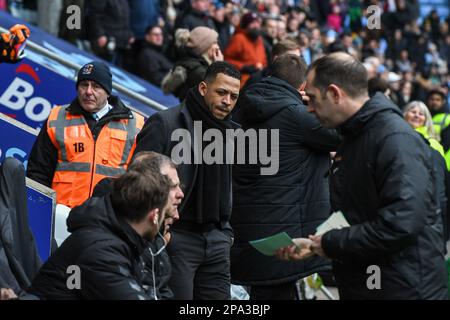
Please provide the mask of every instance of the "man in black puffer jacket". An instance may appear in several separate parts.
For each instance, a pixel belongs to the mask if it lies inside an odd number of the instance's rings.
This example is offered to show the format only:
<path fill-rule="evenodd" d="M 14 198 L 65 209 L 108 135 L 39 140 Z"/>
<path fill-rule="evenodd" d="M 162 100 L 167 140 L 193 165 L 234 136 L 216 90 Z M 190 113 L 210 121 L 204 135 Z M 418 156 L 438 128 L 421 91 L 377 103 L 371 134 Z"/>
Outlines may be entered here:
<path fill-rule="evenodd" d="M 152 299 L 151 292 L 143 286 L 144 268 L 140 258 L 145 247 L 145 239 L 153 240 L 163 222 L 167 208 L 174 206 L 168 201 L 171 182 L 167 176 L 160 173 L 159 166 L 151 169 L 147 167 L 137 168 L 128 171 L 114 181 L 112 194 L 91 198 L 72 210 L 67 221 L 68 231 L 72 233 L 42 267 L 28 291 L 42 299 L 113 299 L 126 300 L 130 299 L 141 300 Z"/>
<path fill-rule="evenodd" d="M 260 174 L 260 165 L 243 164 L 233 166 L 233 209 L 231 222 L 235 232 L 235 243 L 231 251 L 231 270 L 233 283 L 251 286 L 251 299 L 296 299 L 295 281 L 322 270 L 332 269 L 328 261 L 319 257 L 297 262 L 285 262 L 272 257 L 264 256 L 249 245 L 249 241 L 270 236 L 283 231 L 287 232 L 291 237 L 305 237 L 315 232 L 315 228 L 329 216 L 330 210 L 328 183 L 325 177 L 331 162 L 329 152 L 337 149 L 340 139 L 335 130 L 323 128 L 315 117 L 307 111 L 299 92 L 305 81 L 306 65 L 303 59 L 296 55 L 286 54 L 276 59 L 272 66 L 271 76 L 247 88 L 240 99 L 242 122 L 242 129 L 279 129 L 279 170 L 275 174 L 269 175 Z"/>
<path fill-rule="evenodd" d="M 442 218 L 437 208 L 435 172 L 430 148 L 423 140 L 403 119 L 397 107 L 380 92 L 369 99 L 367 91 L 367 74 L 363 65 L 348 54 L 334 53 L 313 62 L 308 71 L 306 93 L 310 97 L 309 106 L 323 124 L 329 127 L 337 127 L 343 135 L 343 142 L 337 152 L 330 174 L 330 190 L 332 211 L 342 211 L 350 226 L 339 230 L 332 230 L 320 236 L 312 236 L 312 251 L 318 255 L 331 258 L 341 299 L 447 299 L 447 278 L 443 251 Z"/>

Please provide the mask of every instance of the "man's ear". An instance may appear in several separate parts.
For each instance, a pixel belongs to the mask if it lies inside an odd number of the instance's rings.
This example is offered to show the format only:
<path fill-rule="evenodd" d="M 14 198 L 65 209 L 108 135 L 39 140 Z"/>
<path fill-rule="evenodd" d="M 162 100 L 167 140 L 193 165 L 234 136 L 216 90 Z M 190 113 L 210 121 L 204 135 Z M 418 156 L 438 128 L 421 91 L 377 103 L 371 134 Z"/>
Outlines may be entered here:
<path fill-rule="evenodd" d="M 151 222 L 155 225 L 159 224 L 158 223 L 159 215 L 159 209 L 157 208 L 150 210 L 148 217 Z"/>
<path fill-rule="evenodd" d="M 198 88 L 198 89 L 200 93 L 203 97 L 206 95 L 207 91 L 207 85 L 205 81 L 203 81 L 199 83 Z"/>
<path fill-rule="evenodd" d="M 343 93 L 341 89 L 337 86 L 333 84 L 330 84 L 328 87 L 327 93 L 328 92 L 329 92 L 333 101 L 333 102 L 338 103 L 342 98 L 342 93 Z"/>

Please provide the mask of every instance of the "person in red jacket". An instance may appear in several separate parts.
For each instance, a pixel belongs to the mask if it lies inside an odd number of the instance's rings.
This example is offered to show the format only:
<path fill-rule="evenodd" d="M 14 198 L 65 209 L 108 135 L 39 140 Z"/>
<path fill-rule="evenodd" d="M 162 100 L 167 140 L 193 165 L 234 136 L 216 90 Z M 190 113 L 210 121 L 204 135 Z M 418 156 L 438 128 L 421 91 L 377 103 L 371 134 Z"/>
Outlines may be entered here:
<path fill-rule="evenodd" d="M 225 61 L 226 61 L 236 66 L 242 74 L 241 89 L 252 73 L 261 70 L 267 66 L 267 59 L 263 42 L 263 40 L 260 34 L 261 25 L 261 21 L 259 17 L 256 13 L 249 12 L 244 15 L 241 20 L 241 25 L 231 39 L 225 51 Z"/>

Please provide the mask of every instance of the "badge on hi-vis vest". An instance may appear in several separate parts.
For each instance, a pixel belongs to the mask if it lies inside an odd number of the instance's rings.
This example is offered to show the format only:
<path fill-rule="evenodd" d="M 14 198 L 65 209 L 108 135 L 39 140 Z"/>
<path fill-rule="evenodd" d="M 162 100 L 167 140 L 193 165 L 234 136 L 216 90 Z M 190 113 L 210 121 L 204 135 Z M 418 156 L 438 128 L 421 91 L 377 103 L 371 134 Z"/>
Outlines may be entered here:
<path fill-rule="evenodd" d="M 92 64 L 88 64 L 84 66 L 82 70 L 82 74 L 84 74 L 88 75 L 92 73 L 94 66 Z"/>

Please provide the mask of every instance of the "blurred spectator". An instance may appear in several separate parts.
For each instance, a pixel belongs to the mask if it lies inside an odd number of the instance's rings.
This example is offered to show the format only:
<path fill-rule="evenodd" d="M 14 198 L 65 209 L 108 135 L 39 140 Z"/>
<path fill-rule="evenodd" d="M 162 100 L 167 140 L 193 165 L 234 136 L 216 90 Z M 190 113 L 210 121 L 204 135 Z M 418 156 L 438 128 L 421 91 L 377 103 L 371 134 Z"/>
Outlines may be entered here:
<path fill-rule="evenodd" d="M 157 25 L 160 17 L 160 0 L 128 0 L 129 5 L 130 9 L 130 25 L 136 39 L 142 40 L 146 33 L 148 26 Z"/>
<path fill-rule="evenodd" d="M 197 27 L 202 26 L 210 28 L 215 30 L 215 26 L 214 22 L 210 16 L 209 12 L 210 0 L 190 0 L 190 7 L 185 13 L 180 15 L 177 19 L 176 25 L 176 29 L 181 28 L 192 30 Z"/>
<path fill-rule="evenodd" d="M 310 47 L 309 33 L 306 31 L 301 31 L 298 36 L 301 54 L 305 60 L 306 64 L 310 65 L 312 61 L 313 55 L 312 49 Z"/>
<path fill-rule="evenodd" d="M 300 56 L 300 45 L 295 40 L 289 39 L 284 39 L 273 46 L 271 53 L 272 61 L 271 59 L 271 64 L 280 56 L 286 54 L 291 54 L 295 55 Z M 246 83 L 244 89 L 252 84 L 260 82 L 264 78 L 270 75 L 270 64 L 269 66 L 252 74 Z"/>
<path fill-rule="evenodd" d="M 299 33 L 300 25 L 300 20 L 295 17 L 289 17 L 287 21 L 287 36 L 290 37 L 297 37 Z"/>
<path fill-rule="evenodd" d="M 396 60 L 395 66 L 396 71 L 404 73 L 405 72 L 409 72 L 413 70 L 413 67 L 409 59 L 409 55 L 408 50 L 404 49 L 400 52 L 400 56 L 398 60 Z"/>
<path fill-rule="evenodd" d="M 58 36 L 63 39 L 77 45 L 81 48 L 81 45 L 78 45 L 81 38 L 86 38 L 85 31 L 83 27 L 80 29 L 74 28 L 76 29 L 68 29 L 67 24 L 67 19 L 72 15 L 66 12 L 66 11 L 69 6 L 74 5 L 80 8 L 82 13 L 84 10 L 84 0 L 63 0 L 62 6 L 62 10 L 60 11 Z M 83 16 L 85 15 L 82 15 L 81 23 L 84 23 Z"/>
<path fill-rule="evenodd" d="M 264 19 L 263 24 L 262 31 L 261 33 L 264 44 L 267 59 L 271 60 L 270 53 L 274 44 L 276 43 L 278 35 L 278 21 L 272 17 L 267 17 L 269 18 Z"/>
<path fill-rule="evenodd" d="M 402 108 L 411 101 L 414 100 L 415 96 L 413 94 L 413 90 L 414 84 L 410 81 L 403 81 L 400 90 L 398 94 L 399 102 L 399 107 Z"/>
<path fill-rule="evenodd" d="M 428 16 L 424 19 L 423 24 L 423 28 L 430 31 L 431 40 L 434 42 L 438 41 L 438 40 L 440 36 L 440 19 L 437 10 L 433 9 L 434 10 L 431 10 Z"/>
<path fill-rule="evenodd" d="M 188 90 L 201 82 L 209 65 L 214 62 L 223 60 L 223 55 L 218 44 L 218 34 L 215 30 L 205 27 L 197 27 L 190 32 L 184 29 L 177 30 L 176 38 L 179 54 L 179 58 L 176 62 L 172 70 L 166 75 L 162 81 L 161 86 L 165 93 L 172 93 L 182 101 L 186 96 Z"/>
<path fill-rule="evenodd" d="M 334 5 L 333 4 L 331 13 L 328 14 L 327 19 L 327 23 L 329 27 L 337 32 L 341 32 L 342 28 L 342 20 L 340 8 L 338 5 Z"/>
<path fill-rule="evenodd" d="M 277 21 L 277 41 L 279 41 L 283 40 L 287 37 L 287 33 L 286 22 L 284 19 L 281 19 Z"/>
<path fill-rule="evenodd" d="M 226 10 L 223 3 L 219 0 L 214 1 L 214 6 L 212 16 L 217 31 L 219 35 L 219 45 L 222 50 L 227 46 L 230 39 L 233 33 L 231 30 L 231 26 L 226 14 Z"/>
<path fill-rule="evenodd" d="M 267 59 L 261 34 L 261 22 L 259 16 L 254 13 L 247 13 L 242 18 L 240 27 L 232 37 L 228 46 L 225 50 L 225 60 L 233 64 L 241 71 L 242 75 L 241 86 L 243 86 L 252 73 L 262 69 L 267 66 Z"/>
<path fill-rule="evenodd" d="M 388 98 L 390 94 L 390 90 L 388 82 L 380 77 L 374 77 L 369 79 L 368 84 L 368 91 L 369 97 L 373 97 L 377 92 L 381 92 L 382 93 Z"/>
<path fill-rule="evenodd" d="M 450 115 L 446 101 L 446 96 L 442 91 L 438 90 L 432 90 L 428 92 L 427 101 L 427 106 L 433 118 L 433 122 L 436 133 L 441 136 L 441 141 L 444 147 L 444 151 L 447 152 L 450 147 L 450 130 L 448 130 L 450 123 Z"/>
<path fill-rule="evenodd" d="M 133 33 L 130 26 L 130 10 L 127 0 L 100 0 L 96 1 L 85 1 L 84 8 L 87 20 L 86 19 L 87 26 L 86 26 L 88 38 L 91 42 L 92 49 L 100 57 L 119 66 L 124 66 L 127 57 L 126 56 L 131 48 L 131 45 L 134 41 Z"/>
<path fill-rule="evenodd" d="M 161 82 L 165 75 L 169 72 L 172 67 L 172 63 L 167 59 L 163 51 L 163 46 L 164 38 L 162 29 L 158 26 L 148 27 L 145 37 L 145 41 L 138 55 L 137 64 L 138 68 L 135 68 L 140 76 L 156 86 L 161 87 Z"/>
<path fill-rule="evenodd" d="M 63 8 L 64 12 L 67 7 L 63 7 L 63 0 L 37 0 L 37 16 L 38 20 L 37 22 L 39 27 L 45 31 L 55 36 L 58 35 L 60 14 Z"/>

